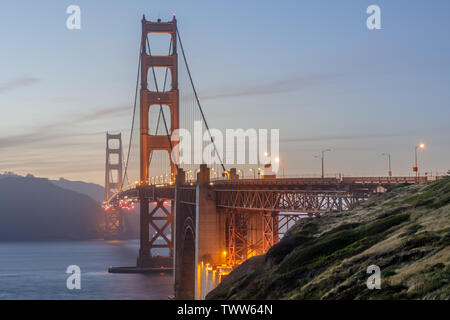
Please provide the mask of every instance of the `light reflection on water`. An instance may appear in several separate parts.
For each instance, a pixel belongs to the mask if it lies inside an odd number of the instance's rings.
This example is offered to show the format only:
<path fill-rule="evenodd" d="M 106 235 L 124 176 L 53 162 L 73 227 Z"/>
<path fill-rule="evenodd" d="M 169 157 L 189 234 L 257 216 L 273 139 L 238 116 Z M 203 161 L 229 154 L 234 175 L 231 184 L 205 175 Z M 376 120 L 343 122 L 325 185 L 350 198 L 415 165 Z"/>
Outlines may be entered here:
<path fill-rule="evenodd" d="M 47 242 L 0 242 L 0 299 L 164 299 L 173 294 L 172 274 L 109 274 L 106 269 L 110 266 L 130 266 L 135 265 L 139 244 L 138 240 L 114 241 L 99 241 Z M 69 275 L 65 273 L 68 265 L 78 265 L 81 269 L 81 290 L 67 290 L 66 285 L 66 280 Z"/>

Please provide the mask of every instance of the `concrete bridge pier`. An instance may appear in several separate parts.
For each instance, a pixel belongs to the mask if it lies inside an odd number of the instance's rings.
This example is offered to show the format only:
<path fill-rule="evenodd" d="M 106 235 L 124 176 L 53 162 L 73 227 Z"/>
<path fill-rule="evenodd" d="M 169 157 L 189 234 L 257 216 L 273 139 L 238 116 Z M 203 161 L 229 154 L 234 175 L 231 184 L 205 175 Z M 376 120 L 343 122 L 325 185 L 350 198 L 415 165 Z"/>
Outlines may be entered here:
<path fill-rule="evenodd" d="M 197 177 L 197 183 L 195 189 L 185 186 L 185 173 L 180 169 L 177 176 L 175 186 L 175 236 L 174 283 L 175 299 L 202 299 L 213 286 L 210 279 L 219 279 L 212 267 L 226 263 L 225 225 L 227 217 L 217 211 L 214 194 L 210 186 L 210 169 L 205 165 L 201 165 Z"/>
<path fill-rule="evenodd" d="M 195 274 L 196 270 L 195 263 L 195 203 L 189 204 L 186 198 L 186 194 L 183 189 L 185 181 L 185 173 L 181 167 L 178 171 L 175 182 L 175 215 L 174 238 L 174 288 L 175 298 L 181 300 L 194 299 L 195 295 Z"/>
<path fill-rule="evenodd" d="M 215 198 L 215 194 L 211 188 L 210 183 L 210 169 L 205 165 L 200 165 L 200 171 L 197 175 L 196 196 L 196 240 L 195 263 L 197 270 L 195 274 L 196 282 L 195 299 L 203 299 L 208 290 L 212 288 L 211 283 L 208 284 L 208 279 L 202 279 L 202 275 L 208 277 L 208 271 L 213 280 L 219 278 L 215 274 L 216 270 L 209 270 L 209 266 L 216 266 L 225 264 L 227 255 L 225 233 L 226 215 L 222 214 L 217 210 Z M 201 273 L 202 266 L 206 266 L 206 273 Z"/>

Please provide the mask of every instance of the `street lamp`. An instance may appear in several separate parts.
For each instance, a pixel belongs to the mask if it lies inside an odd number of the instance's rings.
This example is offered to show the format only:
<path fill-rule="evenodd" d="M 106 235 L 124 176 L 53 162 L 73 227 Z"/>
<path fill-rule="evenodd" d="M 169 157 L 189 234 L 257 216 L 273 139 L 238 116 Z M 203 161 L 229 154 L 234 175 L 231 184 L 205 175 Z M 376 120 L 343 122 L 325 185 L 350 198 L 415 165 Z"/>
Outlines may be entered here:
<path fill-rule="evenodd" d="M 332 150 L 330 149 L 326 149 L 321 151 L 321 166 L 322 168 L 321 177 L 324 178 L 324 158 L 325 152 L 328 152 Z M 314 156 L 317 158 L 318 158 L 318 156 Z"/>
<path fill-rule="evenodd" d="M 239 168 L 238 172 L 242 173 L 242 177 L 244 180 L 244 171 L 240 169 Z"/>
<path fill-rule="evenodd" d="M 424 143 L 420 143 L 420 144 L 415 146 L 415 167 L 413 169 L 414 172 L 416 172 L 416 179 L 418 179 L 419 175 L 418 165 L 418 161 L 417 150 L 419 149 L 423 149 L 425 148 L 425 144 Z"/>
<path fill-rule="evenodd" d="M 254 179 L 256 179 L 256 174 L 254 169 L 252 168 L 250 168 L 249 171 L 252 172 L 253 172 Z"/>
<path fill-rule="evenodd" d="M 382 153 L 383 156 L 387 156 L 388 158 L 389 169 L 388 174 L 389 177 L 392 177 L 391 164 L 391 157 L 390 153 Z"/>

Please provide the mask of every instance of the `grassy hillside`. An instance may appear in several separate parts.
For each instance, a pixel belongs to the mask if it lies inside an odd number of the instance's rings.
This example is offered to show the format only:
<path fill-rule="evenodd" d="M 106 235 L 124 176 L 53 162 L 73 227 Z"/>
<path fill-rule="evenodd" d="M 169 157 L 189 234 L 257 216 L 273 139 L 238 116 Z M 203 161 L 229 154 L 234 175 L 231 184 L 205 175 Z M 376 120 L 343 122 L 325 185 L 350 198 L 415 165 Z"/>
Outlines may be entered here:
<path fill-rule="evenodd" d="M 269 250 L 267 254 L 250 259 L 237 268 L 214 290 L 206 297 L 210 299 L 450 299 L 450 177 L 427 185 L 398 186 L 385 193 L 372 198 L 358 205 L 350 211 L 342 213 L 331 213 L 318 218 L 301 219 L 280 242 Z M 369 265 L 378 265 L 381 269 L 381 290 L 369 290 L 365 284 L 369 276 L 366 270 Z"/>

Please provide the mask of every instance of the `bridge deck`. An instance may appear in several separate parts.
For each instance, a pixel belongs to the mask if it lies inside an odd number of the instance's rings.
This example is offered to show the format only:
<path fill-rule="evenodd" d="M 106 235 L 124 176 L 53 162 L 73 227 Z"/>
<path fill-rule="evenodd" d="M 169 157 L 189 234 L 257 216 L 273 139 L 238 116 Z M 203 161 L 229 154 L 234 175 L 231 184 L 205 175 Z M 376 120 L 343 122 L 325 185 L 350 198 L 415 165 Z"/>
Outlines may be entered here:
<path fill-rule="evenodd" d="M 382 187 L 387 188 L 394 185 L 401 184 L 423 183 L 427 181 L 427 177 L 345 177 L 341 178 L 286 178 L 264 179 L 246 179 L 224 180 L 216 180 L 211 182 L 211 190 L 216 192 L 233 191 L 248 192 L 262 190 L 269 190 L 282 192 L 288 190 L 300 192 L 309 191 L 325 191 L 330 192 L 335 191 L 368 192 L 372 192 L 378 187 Z M 174 185 L 162 185 L 132 186 L 112 196 L 108 203 L 114 202 L 124 198 L 133 199 L 137 201 L 142 197 L 150 199 L 164 199 L 173 200 L 175 195 L 175 189 Z M 192 182 L 185 185 L 184 189 L 191 189 L 195 191 L 195 186 Z M 363 198 L 359 195 L 358 198 Z"/>

